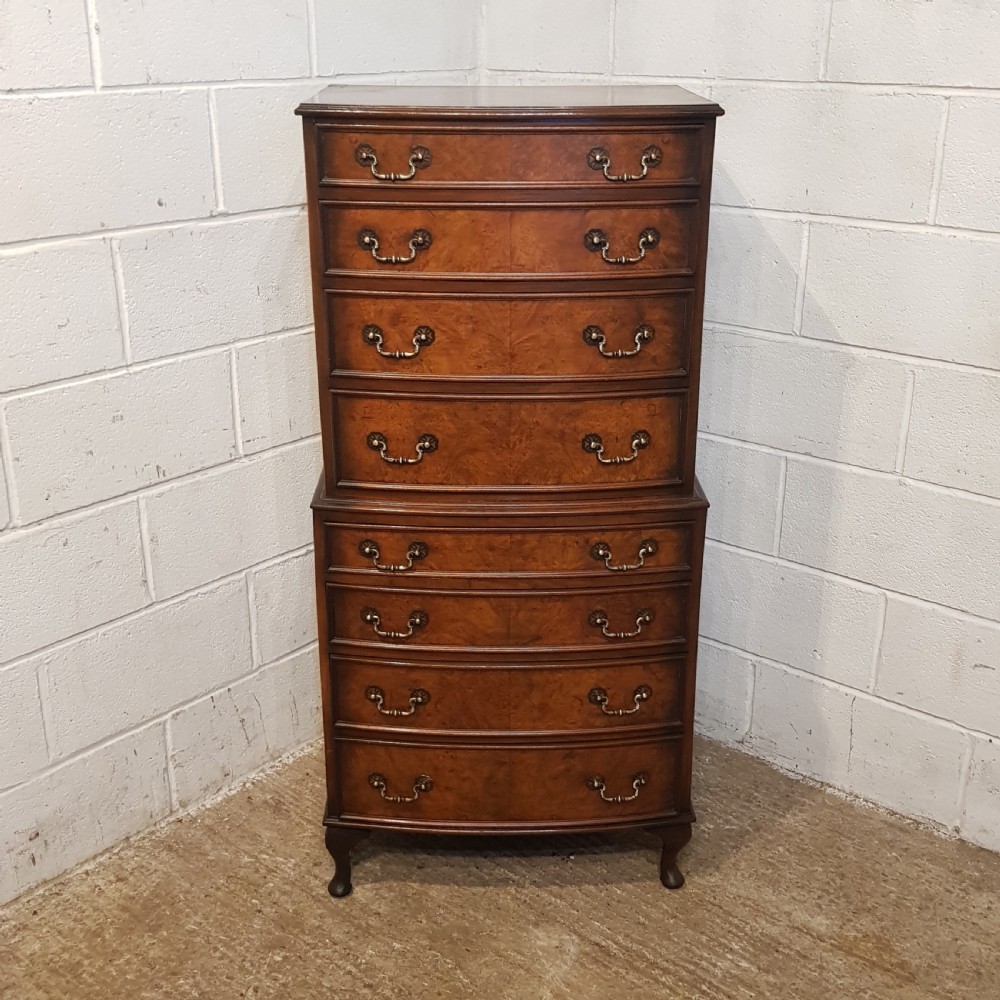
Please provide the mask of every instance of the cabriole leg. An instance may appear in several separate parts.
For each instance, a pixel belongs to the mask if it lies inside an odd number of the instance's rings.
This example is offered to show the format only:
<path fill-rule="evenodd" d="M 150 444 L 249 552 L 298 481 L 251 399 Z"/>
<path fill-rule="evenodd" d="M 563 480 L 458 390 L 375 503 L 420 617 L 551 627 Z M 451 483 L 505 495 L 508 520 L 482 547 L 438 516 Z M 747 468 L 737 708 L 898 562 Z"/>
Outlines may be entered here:
<path fill-rule="evenodd" d="M 334 862 L 335 869 L 333 878 L 328 885 L 329 894 L 337 899 L 351 894 L 352 887 L 351 851 L 358 842 L 368 836 L 370 831 L 359 829 L 342 828 L 327 826 L 325 836 L 326 846 Z"/>
<path fill-rule="evenodd" d="M 677 858 L 679 851 L 690 841 L 692 834 L 691 823 L 669 825 L 657 828 L 652 831 L 662 839 L 662 847 L 660 859 L 660 881 L 667 889 L 678 889 L 684 885 L 684 877 L 677 865 Z"/>

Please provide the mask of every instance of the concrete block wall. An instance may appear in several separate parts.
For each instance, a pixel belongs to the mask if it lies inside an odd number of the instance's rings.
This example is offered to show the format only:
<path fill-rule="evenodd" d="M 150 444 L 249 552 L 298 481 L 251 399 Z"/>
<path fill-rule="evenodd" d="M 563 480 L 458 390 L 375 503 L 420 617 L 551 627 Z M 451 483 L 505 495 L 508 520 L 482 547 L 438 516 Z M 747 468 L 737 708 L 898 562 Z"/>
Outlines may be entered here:
<path fill-rule="evenodd" d="M 978 844 L 1000 851 L 1000 181 L 995 153 L 1000 137 L 1000 10 L 962 0 L 902 4 L 894 0 L 754 0 L 552 0 L 540 16 L 530 0 L 488 0 L 482 79 L 494 83 L 672 82 L 718 100 L 729 112 L 718 127 L 698 470 L 712 502 L 703 604 L 700 729 L 786 768 L 951 830 Z"/>
<path fill-rule="evenodd" d="M 330 80 L 467 83 L 478 61 L 477 19 L 457 0 L 316 3 L 312 0 L 118 3 L 113 0 L 27 0 L 0 6 L 0 609 L 0 902 L 193 804 L 320 734 L 309 504 L 320 466 L 300 128 L 292 109 Z"/>

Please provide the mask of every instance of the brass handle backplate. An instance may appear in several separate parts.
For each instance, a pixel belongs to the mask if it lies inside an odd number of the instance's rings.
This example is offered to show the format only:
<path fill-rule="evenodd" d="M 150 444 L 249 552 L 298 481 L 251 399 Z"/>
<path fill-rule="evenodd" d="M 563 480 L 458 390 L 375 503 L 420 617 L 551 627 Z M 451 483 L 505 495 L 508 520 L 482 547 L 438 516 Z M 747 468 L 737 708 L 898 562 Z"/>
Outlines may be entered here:
<path fill-rule="evenodd" d="M 415 448 L 417 453 L 415 458 L 401 457 L 393 457 L 387 454 L 388 442 L 386 435 L 380 432 L 372 432 L 367 435 L 366 442 L 369 448 L 380 453 L 382 460 L 390 464 L 409 465 L 421 462 L 425 454 L 435 452 L 438 447 L 438 440 L 433 434 L 421 434 L 418 438 Z"/>
<path fill-rule="evenodd" d="M 384 341 L 384 331 L 377 324 L 369 324 L 363 327 L 362 336 L 365 343 L 374 347 L 377 353 L 382 357 L 395 360 L 412 358 L 418 355 L 422 347 L 429 347 L 435 341 L 435 332 L 431 327 L 422 325 L 414 330 L 411 342 L 414 346 L 414 351 L 387 351 L 382 348 Z"/>
<path fill-rule="evenodd" d="M 647 250 L 656 247 L 660 240 L 660 235 L 657 229 L 649 227 L 642 230 L 638 239 L 638 255 L 633 257 L 625 255 L 615 257 L 608 254 L 609 240 L 604 231 L 595 228 L 588 231 L 584 237 L 584 245 L 590 252 L 600 252 L 603 260 L 610 264 L 621 265 L 636 264 L 645 258 Z"/>
<path fill-rule="evenodd" d="M 629 174 L 625 173 L 616 175 L 610 173 L 611 159 L 609 151 L 603 147 L 594 147 L 587 154 L 588 165 L 595 170 L 603 170 L 604 177 L 610 181 L 619 182 L 626 182 L 640 180 L 646 177 L 650 168 L 658 166 L 662 161 L 663 155 L 661 149 L 655 145 L 649 145 L 643 149 L 640 162 L 641 173 L 637 174 Z"/>
<path fill-rule="evenodd" d="M 644 344 L 648 343 L 653 339 L 655 331 L 653 327 L 646 324 L 642 324 L 636 328 L 634 335 L 635 349 L 619 349 L 611 351 L 605 350 L 606 338 L 601 327 L 594 325 L 587 326 L 583 331 L 583 339 L 586 344 L 596 347 L 601 355 L 607 358 L 617 359 L 631 357 L 640 353 Z"/>
<path fill-rule="evenodd" d="M 604 456 L 603 440 L 599 434 L 593 433 L 587 434 L 582 440 L 581 445 L 584 451 L 595 455 L 600 463 L 608 465 L 616 465 L 634 461 L 638 456 L 638 452 L 650 446 L 651 437 L 648 431 L 639 429 L 633 432 L 630 441 L 632 451 L 631 455 L 608 458 Z"/>
<path fill-rule="evenodd" d="M 607 541 L 598 541 L 593 544 L 590 550 L 591 557 L 597 561 L 602 561 L 607 569 L 611 571 L 629 571 L 639 569 L 643 567 L 647 556 L 654 555 L 658 550 L 658 545 L 654 539 L 644 539 L 640 543 L 637 555 L 637 562 L 631 564 L 611 565 L 612 551 Z"/>
<path fill-rule="evenodd" d="M 358 232 L 357 240 L 359 247 L 370 252 L 372 257 L 381 264 L 405 264 L 412 263 L 416 258 L 418 253 L 426 250 L 432 245 L 432 236 L 430 232 L 422 228 L 414 229 L 408 241 L 409 256 L 400 256 L 396 255 L 382 256 L 378 253 L 380 242 L 376 232 L 373 228 L 365 227 Z"/>
<path fill-rule="evenodd" d="M 592 611 L 588 618 L 588 622 L 592 627 L 600 628 L 604 636 L 611 639 L 624 639 L 637 637 L 641 634 L 643 626 L 652 622 L 654 617 L 652 609 L 646 609 L 638 610 L 635 620 L 636 627 L 634 631 L 615 632 L 608 629 L 609 621 L 606 611 L 599 609 Z"/>
<path fill-rule="evenodd" d="M 371 174 L 375 179 L 385 181 L 407 181 L 414 177 L 418 169 L 425 169 L 430 166 L 432 158 L 431 152 L 424 146 L 411 146 L 408 161 L 409 171 L 405 173 L 380 173 L 377 169 L 378 163 L 376 151 L 370 144 L 364 143 L 357 146 L 354 154 L 356 162 L 362 166 L 370 168 Z"/>
<path fill-rule="evenodd" d="M 390 717 L 404 717 L 413 715 L 421 705 L 426 705 L 430 700 L 430 693 L 424 689 L 413 689 L 410 693 L 408 709 L 385 709 L 384 704 L 384 692 L 379 686 L 368 686 L 365 691 L 365 698 L 372 702 L 379 713 Z"/>
<path fill-rule="evenodd" d="M 413 779 L 412 787 L 413 791 L 413 796 L 393 795 L 387 794 L 387 780 L 381 773 L 374 772 L 369 774 L 368 779 L 370 786 L 379 791 L 382 798 L 387 801 L 395 803 L 409 803 L 417 800 L 420 794 L 430 792 L 433 787 L 433 780 L 427 775 L 419 775 Z"/>
<path fill-rule="evenodd" d="M 608 709 L 609 698 L 606 690 L 597 686 L 589 691 L 588 698 L 590 703 L 600 707 L 603 714 L 610 716 L 622 716 L 634 714 L 639 711 L 642 703 L 650 699 L 652 695 L 652 689 L 647 685 L 640 685 L 633 691 L 633 698 L 634 704 L 632 708 L 618 709 Z"/>
<path fill-rule="evenodd" d="M 360 542 L 358 549 L 361 555 L 370 560 L 376 569 L 383 572 L 398 573 L 412 569 L 415 561 L 423 559 L 428 555 L 429 548 L 425 542 L 419 541 L 411 542 L 407 549 L 406 556 L 406 564 L 384 564 L 379 562 L 380 556 L 380 550 L 377 543 L 369 538 Z"/>
<path fill-rule="evenodd" d="M 381 629 L 381 617 L 375 608 L 367 607 L 362 609 L 360 615 L 363 622 L 371 626 L 377 636 L 387 639 L 403 639 L 411 637 L 416 630 L 427 626 L 429 619 L 427 612 L 419 609 L 411 610 L 407 620 L 407 631 L 403 632 Z"/>
<path fill-rule="evenodd" d="M 633 794 L 629 795 L 623 795 L 607 796 L 606 787 L 604 776 L 595 775 L 586 780 L 587 788 L 599 792 L 600 796 L 604 801 L 617 804 L 632 801 L 638 798 L 640 788 L 648 782 L 648 775 L 644 772 L 637 772 L 632 779 Z"/>

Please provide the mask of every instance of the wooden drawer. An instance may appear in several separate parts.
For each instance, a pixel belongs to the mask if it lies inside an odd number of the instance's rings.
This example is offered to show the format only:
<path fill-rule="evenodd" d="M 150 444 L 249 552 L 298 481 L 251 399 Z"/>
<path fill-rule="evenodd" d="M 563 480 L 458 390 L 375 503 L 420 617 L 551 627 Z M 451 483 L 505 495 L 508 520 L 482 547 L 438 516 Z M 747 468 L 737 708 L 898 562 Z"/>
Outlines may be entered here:
<path fill-rule="evenodd" d="M 558 379 L 586 378 L 685 377 L 690 367 L 693 290 L 677 290 L 668 292 L 576 297 L 501 297 L 417 296 L 398 294 L 327 293 L 327 348 L 331 373 L 356 372 L 408 376 L 504 377 Z"/>
<path fill-rule="evenodd" d="M 402 648 L 434 650 L 527 651 L 594 649 L 684 645 L 691 588 L 688 583 L 653 583 L 625 588 L 581 588 L 574 590 L 543 589 L 540 584 L 530 591 L 501 591 L 426 589 L 327 584 L 327 600 L 330 639 L 334 644 L 345 643 L 378 656 L 399 656 Z"/>
<path fill-rule="evenodd" d="M 478 207 L 347 202 L 322 204 L 323 261 L 327 273 L 363 273 L 409 277 L 434 277 L 527 274 L 617 278 L 691 274 L 699 253 L 696 237 L 697 201 L 626 203 L 593 207 L 490 206 Z M 636 258 L 633 263 L 617 264 L 604 260 L 599 244 L 587 234 L 604 234 L 608 258 Z M 652 234 L 642 250 L 642 233 Z M 378 261 L 372 251 L 387 260 Z"/>
<path fill-rule="evenodd" d="M 341 818 L 374 819 L 459 826 L 463 823 L 534 824 L 545 827 L 587 823 L 609 827 L 629 819 L 674 813 L 678 743 L 660 739 L 645 742 L 543 747 L 478 747 L 436 744 L 405 744 L 337 740 L 341 761 Z M 606 797 L 629 796 L 630 801 L 610 802 L 601 798 L 601 786 Z M 402 796 L 413 801 L 394 802 L 384 796 Z"/>
<path fill-rule="evenodd" d="M 687 392 L 679 392 L 625 396 L 616 398 L 578 397 L 531 399 L 497 396 L 444 398 L 418 395 L 378 396 L 342 391 L 333 396 L 333 427 L 336 431 L 334 481 L 330 484 L 433 489 L 442 500 L 460 490 L 522 491 L 560 487 L 567 490 L 618 487 L 677 486 L 684 467 L 684 412 Z"/>
<path fill-rule="evenodd" d="M 387 527 L 383 525 L 340 524 L 326 521 L 323 526 L 323 565 L 327 572 L 403 582 L 410 579 L 457 576 L 463 579 L 486 577 L 511 578 L 511 582 L 545 574 L 574 575 L 588 581 L 596 577 L 621 583 L 634 577 L 666 573 L 687 574 L 691 567 L 694 525 L 692 521 L 621 528 L 564 528 L 557 525 L 523 530 L 496 528 L 458 530 L 438 527 Z"/>
<path fill-rule="evenodd" d="M 444 131 L 425 129 L 403 131 L 318 127 L 319 176 L 321 185 L 352 184 L 374 187 L 414 188 L 479 185 L 498 186 L 592 187 L 614 196 L 625 190 L 660 185 L 697 184 L 701 174 L 702 127 L 698 125 L 627 131 L 601 129 L 524 132 L 496 132 Z M 612 181 L 605 177 L 605 161 L 609 175 L 641 175 L 644 153 L 646 158 L 646 176 L 629 182 Z M 372 170 L 382 175 L 412 175 L 394 181 L 375 177 Z"/>
<path fill-rule="evenodd" d="M 634 726 L 679 725 L 682 718 L 682 697 L 685 660 L 683 654 L 630 662 L 593 660 L 585 664 L 551 665 L 542 667 L 508 666 L 443 666 L 437 663 L 399 663 L 331 657 L 331 673 L 340 723 L 403 730 L 512 731 L 552 731 L 617 730 Z"/>

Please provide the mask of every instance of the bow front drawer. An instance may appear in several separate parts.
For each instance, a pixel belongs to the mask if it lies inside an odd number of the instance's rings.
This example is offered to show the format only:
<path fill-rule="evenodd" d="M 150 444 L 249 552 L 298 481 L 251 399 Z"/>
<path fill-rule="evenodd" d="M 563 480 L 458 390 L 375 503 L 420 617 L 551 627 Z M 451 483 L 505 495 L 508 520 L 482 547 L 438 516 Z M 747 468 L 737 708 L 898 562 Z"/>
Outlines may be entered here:
<path fill-rule="evenodd" d="M 425 206 L 399 206 L 386 203 L 323 203 L 322 220 L 323 255 L 327 274 L 370 273 L 397 278 L 527 275 L 618 278 L 640 276 L 691 275 L 699 252 L 694 236 L 698 202 L 689 201 L 614 204 L 592 208 Z"/>
<path fill-rule="evenodd" d="M 686 377 L 690 367 L 693 291 L 686 289 L 611 296 L 486 298 L 395 294 L 377 295 L 328 291 L 327 344 L 330 374 L 369 373 L 390 376 L 426 376 L 624 379 L 646 377 Z"/>
<path fill-rule="evenodd" d="M 482 132 L 433 130 L 393 131 L 319 127 L 320 186 L 340 185 L 415 189 L 449 186 L 544 187 L 587 187 L 605 193 L 667 185 L 695 185 L 701 178 L 703 127 L 696 125 L 629 131 Z"/>
<path fill-rule="evenodd" d="M 402 489 L 435 489 L 439 498 L 475 490 L 520 491 L 558 488 L 570 490 L 679 485 L 684 465 L 683 417 L 686 395 L 683 391 L 612 399 L 507 400 L 500 396 L 475 399 L 457 396 L 451 401 L 410 396 L 374 397 L 343 392 L 335 394 L 333 419 L 338 431 L 333 488 L 337 485 L 392 487 Z"/>
<path fill-rule="evenodd" d="M 690 597 L 690 583 L 667 583 L 626 588 L 601 588 L 570 590 L 543 589 L 527 592 L 428 589 L 326 585 L 330 637 L 335 647 L 343 644 L 369 655 L 398 658 L 403 650 L 470 650 L 485 655 L 511 649 L 543 651 L 647 648 L 668 645 L 683 648 Z"/>
<path fill-rule="evenodd" d="M 341 725 L 398 729 L 489 732 L 524 731 L 566 732 L 619 729 L 637 726 L 679 726 L 682 719 L 684 654 L 628 662 L 595 660 L 584 665 L 543 666 L 449 666 L 436 663 L 405 663 L 332 657 L 330 668 L 337 699 Z"/>
<path fill-rule="evenodd" d="M 678 743 L 659 738 L 654 742 L 618 743 L 585 747 L 482 747 L 409 744 L 396 745 L 352 740 L 337 741 L 342 763 L 341 815 L 346 821 L 356 817 L 458 828 L 474 822 L 478 831 L 488 824 L 544 824 L 551 827 L 587 824 L 609 828 L 635 817 L 654 817 L 676 812 Z"/>

